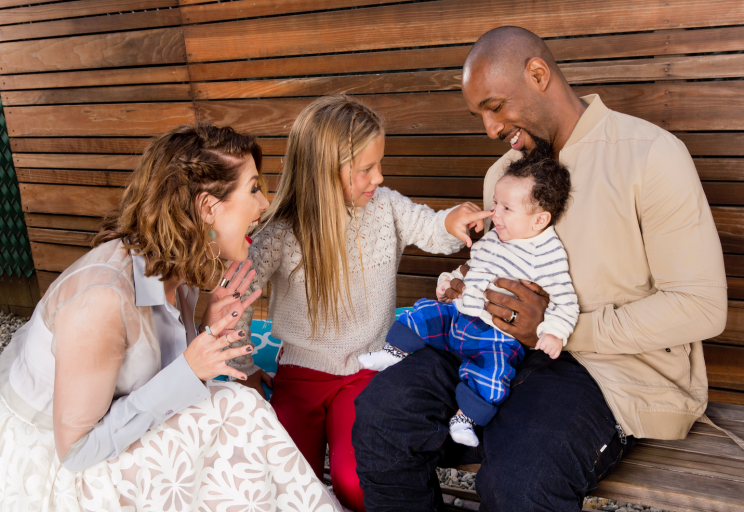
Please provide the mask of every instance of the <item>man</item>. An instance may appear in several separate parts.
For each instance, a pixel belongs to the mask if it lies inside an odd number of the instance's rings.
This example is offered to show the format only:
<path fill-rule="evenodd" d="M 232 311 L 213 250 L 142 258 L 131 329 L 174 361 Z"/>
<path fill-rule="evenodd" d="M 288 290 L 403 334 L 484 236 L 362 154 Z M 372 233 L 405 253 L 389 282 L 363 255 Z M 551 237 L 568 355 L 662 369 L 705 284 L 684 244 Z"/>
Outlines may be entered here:
<path fill-rule="evenodd" d="M 585 496 L 611 471 L 639 438 L 684 439 L 694 421 L 704 413 L 707 402 L 707 384 L 701 340 L 717 335 L 725 326 L 727 303 L 722 251 L 713 220 L 693 163 L 684 145 L 669 133 L 645 121 L 608 110 L 596 95 L 579 98 L 574 94 L 543 41 L 531 32 L 512 26 L 489 31 L 476 42 L 464 65 L 463 94 L 472 115 L 482 118 L 489 137 L 510 141 L 513 148 L 489 169 L 484 185 L 484 207 L 490 209 L 492 187 L 510 161 L 525 152 L 544 151 L 571 170 L 573 201 L 555 230 L 565 246 L 581 312 L 574 334 L 556 361 L 539 351 L 529 351 L 511 383 L 511 393 L 492 422 L 482 429 L 482 440 L 476 452 L 448 441 L 447 420 L 457 408 L 455 396 L 460 361 L 452 354 L 424 348 L 377 375 L 357 400 L 353 439 L 367 512 L 402 510 L 408 512 L 437 510 L 442 503 L 435 467 L 481 461 L 476 483 L 483 511 L 579 511 Z M 535 347 L 537 327 L 549 302 L 536 284 L 499 279 L 496 284 L 515 293 L 516 299 L 492 291 L 486 294 L 495 325 L 528 347 Z M 450 298 L 462 292 L 462 281 L 453 282 Z"/>

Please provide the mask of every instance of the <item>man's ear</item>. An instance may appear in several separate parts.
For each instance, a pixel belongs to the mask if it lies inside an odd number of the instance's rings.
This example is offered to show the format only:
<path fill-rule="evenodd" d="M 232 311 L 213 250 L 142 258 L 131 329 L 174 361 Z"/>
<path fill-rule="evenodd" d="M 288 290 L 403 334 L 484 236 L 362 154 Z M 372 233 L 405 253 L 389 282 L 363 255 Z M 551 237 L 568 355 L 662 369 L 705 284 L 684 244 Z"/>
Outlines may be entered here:
<path fill-rule="evenodd" d="M 547 87 L 551 77 L 551 70 L 547 63 L 542 59 L 538 57 L 534 57 L 526 64 L 526 72 L 531 83 L 535 85 L 543 93 Z"/>
<path fill-rule="evenodd" d="M 550 224 L 552 217 L 550 213 L 546 211 L 543 211 L 538 214 L 535 219 L 533 225 L 533 230 L 540 231 L 546 228 Z"/>
<path fill-rule="evenodd" d="M 207 192 L 201 192 L 195 199 L 195 205 L 204 223 L 210 225 L 214 222 L 214 218 L 216 213 L 214 206 L 219 202 L 217 198 Z"/>

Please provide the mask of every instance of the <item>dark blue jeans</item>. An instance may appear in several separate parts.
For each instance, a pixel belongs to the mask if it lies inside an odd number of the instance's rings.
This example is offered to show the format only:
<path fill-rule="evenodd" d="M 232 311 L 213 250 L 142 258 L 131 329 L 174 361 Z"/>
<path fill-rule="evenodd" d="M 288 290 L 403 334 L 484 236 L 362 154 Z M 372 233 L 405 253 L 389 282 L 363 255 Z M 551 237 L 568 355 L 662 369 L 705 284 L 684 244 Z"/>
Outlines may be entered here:
<path fill-rule="evenodd" d="M 448 421 L 458 408 L 455 393 L 461 361 L 455 354 L 426 347 L 412 354 L 377 375 L 356 399 L 356 419 L 351 435 L 367 512 L 398 511 L 411 512 L 441 510 L 443 503 L 435 468 L 472 463 L 482 463 L 476 479 L 476 489 L 481 499 L 481 511 L 534 512 L 580 511 L 585 496 L 596 487 L 599 480 L 610 473 L 636 442 L 631 436 L 622 439 L 615 427 L 616 423 L 596 383 L 581 365 L 566 351 L 554 361 L 541 351 L 529 351 L 512 381 L 510 397 L 504 402 L 495 418 L 479 431 L 482 441 L 476 449 L 454 443 L 448 435 Z"/>

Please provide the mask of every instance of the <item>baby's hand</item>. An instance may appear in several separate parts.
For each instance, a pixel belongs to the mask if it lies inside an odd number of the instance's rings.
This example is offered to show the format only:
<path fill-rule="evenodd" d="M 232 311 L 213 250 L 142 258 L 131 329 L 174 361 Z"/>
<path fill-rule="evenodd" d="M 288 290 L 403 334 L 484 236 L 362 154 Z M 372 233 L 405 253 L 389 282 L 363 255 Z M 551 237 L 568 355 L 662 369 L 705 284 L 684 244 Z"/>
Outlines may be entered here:
<path fill-rule="evenodd" d="M 450 279 L 444 279 L 437 285 L 436 292 L 436 296 L 438 301 L 443 302 L 447 302 L 448 304 L 452 300 L 448 298 L 445 293 L 450 287 L 451 281 Z"/>
<path fill-rule="evenodd" d="M 553 335 L 549 334 L 543 334 L 539 339 L 535 347 L 537 349 L 542 350 L 547 354 L 553 359 L 555 359 L 559 356 L 563 346 L 563 341 L 559 338 Z"/>

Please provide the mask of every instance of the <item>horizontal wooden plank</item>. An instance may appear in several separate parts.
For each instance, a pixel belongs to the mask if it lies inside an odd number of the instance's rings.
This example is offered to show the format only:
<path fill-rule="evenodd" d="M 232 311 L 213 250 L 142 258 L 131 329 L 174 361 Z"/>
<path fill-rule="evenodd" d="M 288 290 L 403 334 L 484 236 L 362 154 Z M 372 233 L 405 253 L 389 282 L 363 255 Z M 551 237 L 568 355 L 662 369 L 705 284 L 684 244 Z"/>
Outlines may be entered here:
<path fill-rule="evenodd" d="M 151 139 L 147 138 L 92 138 L 10 138 L 11 151 L 15 154 L 20 153 L 69 153 L 132 154 L 141 154 Z"/>
<path fill-rule="evenodd" d="M 461 90 L 462 69 L 445 70 L 299 78 L 266 79 L 262 80 L 197 83 L 195 87 L 195 99 L 204 100 L 300 96 L 316 96 L 342 93 L 347 94 L 375 94 L 432 91 Z M 589 62 L 561 64 L 561 68 L 569 83 L 574 84 L 663 80 L 725 78 L 744 76 L 744 54 L 684 57 L 672 57 L 661 59 L 653 59 Z"/>
<path fill-rule="evenodd" d="M 54 272 L 62 272 L 90 250 L 89 248 L 76 246 L 32 242 L 30 243 L 35 269 Z"/>
<path fill-rule="evenodd" d="M 683 452 L 639 444 L 624 459 L 625 462 L 656 468 L 712 478 L 723 478 L 740 485 L 744 491 L 744 461 L 715 458 L 705 455 Z M 724 433 L 722 441 L 727 440 Z M 725 446 L 729 446 L 728 441 Z"/>
<path fill-rule="evenodd" d="M 37 169 L 17 168 L 16 172 L 19 183 L 36 183 L 97 186 L 120 187 L 124 187 L 129 183 L 132 173 L 128 172 L 90 171 Z"/>
<path fill-rule="evenodd" d="M 573 89 L 580 95 L 598 93 L 604 102 L 610 109 L 647 120 L 667 130 L 711 130 L 732 131 L 744 129 L 744 120 L 737 121 L 732 114 L 744 106 L 744 82 L 734 81 L 722 81 L 720 82 L 694 82 L 682 83 L 593 86 L 580 86 Z"/>
<path fill-rule="evenodd" d="M 117 209 L 124 189 L 118 188 L 82 186 L 68 186 L 62 187 L 55 185 L 23 183 L 19 186 L 21 197 L 22 208 L 24 212 L 33 213 L 44 213 L 101 217 L 106 215 Z"/>
<path fill-rule="evenodd" d="M 177 0 L 74 0 L 76 1 L 59 2 L 45 5 L 21 7 L 4 11 L 0 17 L 0 25 L 9 25 L 13 24 L 75 17 L 90 16 L 101 14 L 116 13 L 123 11 L 131 11 L 179 6 Z"/>
<path fill-rule="evenodd" d="M 83 88 L 67 89 L 49 89 L 22 91 L 12 91 L 0 93 L 0 97 L 4 106 L 62 104 L 95 103 L 145 102 L 154 101 L 191 101 L 191 85 L 185 84 L 170 84 Z"/>
<path fill-rule="evenodd" d="M 701 180 L 718 181 L 744 181 L 744 159 L 728 158 L 695 158 L 695 165 Z"/>
<path fill-rule="evenodd" d="M 202 81 L 356 73 L 363 72 L 383 72 L 429 68 L 457 68 L 462 67 L 471 45 L 405 50 L 393 50 L 364 53 L 341 54 L 215 63 L 195 64 L 191 66 L 192 79 L 198 82 Z M 585 38 L 553 39 L 545 41 L 557 61 L 562 61 L 684 54 L 744 50 L 744 26 L 712 29 L 671 31 L 637 34 L 626 34 Z"/>
<path fill-rule="evenodd" d="M 744 405 L 744 392 L 733 391 L 729 390 L 724 390 L 713 388 L 708 391 L 709 396 L 709 400 L 728 404 L 739 405 Z"/>
<path fill-rule="evenodd" d="M 703 188 L 709 203 L 712 205 L 744 205 L 744 183 L 726 182 L 702 182 Z"/>
<path fill-rule="evenodd" d="M 735 300 L 729 300 L 728 305 L 728 310 L 726 326 L 724 332 L 720 335 L 710 340 L 710 341 L 723 344 L 738 345 L 744 346 L 744 302 L 740 302 Z"/>
<path fill-rule="evenodd" d="M 728 132 L 704 133 L 706 132 L 674 132 L 674 135 L 684 142 L 692 156 L 744 156 L 744 133 Z"/>
<path fill-rule="evenodd" d="M 709 343 L 704 343 L 704 352 L 708 376 L 709 386 L 719 388 L 744 391 L 744 347 L 729 346 Z"/>
<path fill-rule="evenodd" d="M 412 307 L 416 301 L 422 298 L 436 299 L 436 277 L 426 277 L 398 274 L 396 278 L 396 286 L 397 290 L 396 301 L 396 307 Z"/>
<path fill-rule="evenodd" d="M 70 87 L 107 86 L 130 84 L 146 84 L 180 82 L 187 82 L 189 78 L 187 66 L 177 65 L 173 66 L 131 68 L 119 69 L 106 69 L 91 71 L 87 70 L 81 71 L 9 75 L 0 75 L 0 89 L 7 91 L 27 89 L 61 88 Z"/>
<path fill-rule="evenodd" d="M 86 34 L 105 32 L 110 32 L 170 26 L 180 25 L 181 19 L 179 11 L 175 9 L 166 9 L 135 12 L 126 12 L 112 15 L 78 18 L 71 18 L 59 20 L 7 26 L 0 26 L 0 41 L 4 42 Z"/>
<path fill-rule="evenodd" d="M 158 104 L 136 103 L 126 104 L 80 106 L 76 105 L 64 106 L 8 107 L 5 111 L 10 136 L 62 136 L 66 135 L 85 136 L 140 136 L 157 134 L 176 127 L 181 124 L 195 122 L 195 113 L 191 103 L 168 103 Z"/>
<path fill-rule="evenodd" d="M 461 90 L 462 70 L 452 70 L 428 71 L 401 73 L 386 73 L 370 75 L 333 76 L 306 78 L 225 82 L 207 82 L 195 84 L 195 100 L 206 100 L 275 97 L 300 96 L 318 96 L 342 93 L 347 94 L 371 94 L 453 90 Z"/>
<path fill-rule="evenodd" d="M 32 41 L 23 41 L 0 43 L 0 75 L 47 71 L 132 66 L 147 66 L 161 64 L 185 63 L 186 59 L 183 36 L 180 27 L 90 35 Z"/>
<path fill-rule="evenodd" d="M 0 0 L 0 8 L 4 8 L 21 6 L 37 4 L 47 3 L 51 0 Z"/>
<path fill-rule="evenodd" d="M 59 272 L 53 272 L 38 270 L 36 272 L 37 277 L 40 291 L 42 297 L 49 287 L 53 282 L 60 274 Z"/>
<path fill-rule="evenodd" d="M 735 207 L 712 207 L 711 209 L 724 252 L 729 253 L 733 253 L 744 254 L 744 209 Z"/>
<path fill-rule="evenodd" d="M 398 0 L 268 0 L 242 0 L 222 3 L 211 3 L 204 5 L 183 5 L 181 8 L 184 24 L 204 23 L 227 20 L 298 13 L 312 11 L 386 4 L 399 2 Z"/>
<path fill-rule="evenodd" d="M 645 31 L 676 28 L 726 26 L 744 23 L 744 6 L 733 0 L 713 0 L 704 5 L 688 0 L 680 0 L 671 4 L 652 4 L 641 2 L 606 1 L 599 4 L 590 0 L 567 1 L 539 0 L 517 9 L 496 0 L 470 0 L 466 10 L 458 0 L 439 1 L 327 12 L 222 23 L 217 31 L 212 24 L 184 27 L 190 63 L 195 62 L 323 53 L 331 46 L 336 53 L 384 48 L 471 43 L 488 30 L 498 26 L 511 25 L 521 26 L 543 37 Z"/>
<path fill-rule="evenodd" d="M 138 155 L 104 155 L 48 154 L 35 154 L 15 153 L 13 156 L 14 167 L 45 168 L 84 169 L 134 170 L 140 158 Z"/>
<path fill-rule="evenodd" d="M 591 494 L 624 502 L 638 503 L 662 509 L 683 512 L 696 512 L 703 510 L 714 512 L 727 512 L 744 510 L 744 503 L 739 494 L 741 490 L 730 481 L 725 479 L 718 479 L 650 467 L 644 465 L 627 462 L 619 465 L 615 471 L 600 483 L 597 489 Z"/>
<path fill-rule="evenodd" d="M 95 232 L 99 231 L 102 223 L 102 219 L 98 217 L 89 217 L 32 213 L 25 213 L 24 216 L 27 227 L 49 228 L 71 230 Z"/>
<path fill-rule="evenodd" d="M 462 259 L 443 257 L 435 257 L 431 256 L 427 257 L 403 255 L 398 270 L 399 272 L 405 274 L 412 274 L 438 277 L 443 272 L 450 272 L 454 269 L 467 262 L 467 259 Z"/>
<path fill-rule="evenodd" d="M 727 277 L 728 293 L 728 297 L 731 299 L 735 299 L 744 300 L 744 278 L 736 277 Z"/>
<path fill-rule="evenodd" d="M 744 255 L 724 254 L 724 262 L 726 270 L 726 274 L 730 276 L 744 277 Z"/>
<path fill-rule="evenodd" d="M 29 241 L 34 242 L 60 244 L 86 247 L 90 248 L 95 234 L 90 232 L 82 231 L 74 231 L 53 229 L 35 228 L 28 227 Z"/>

